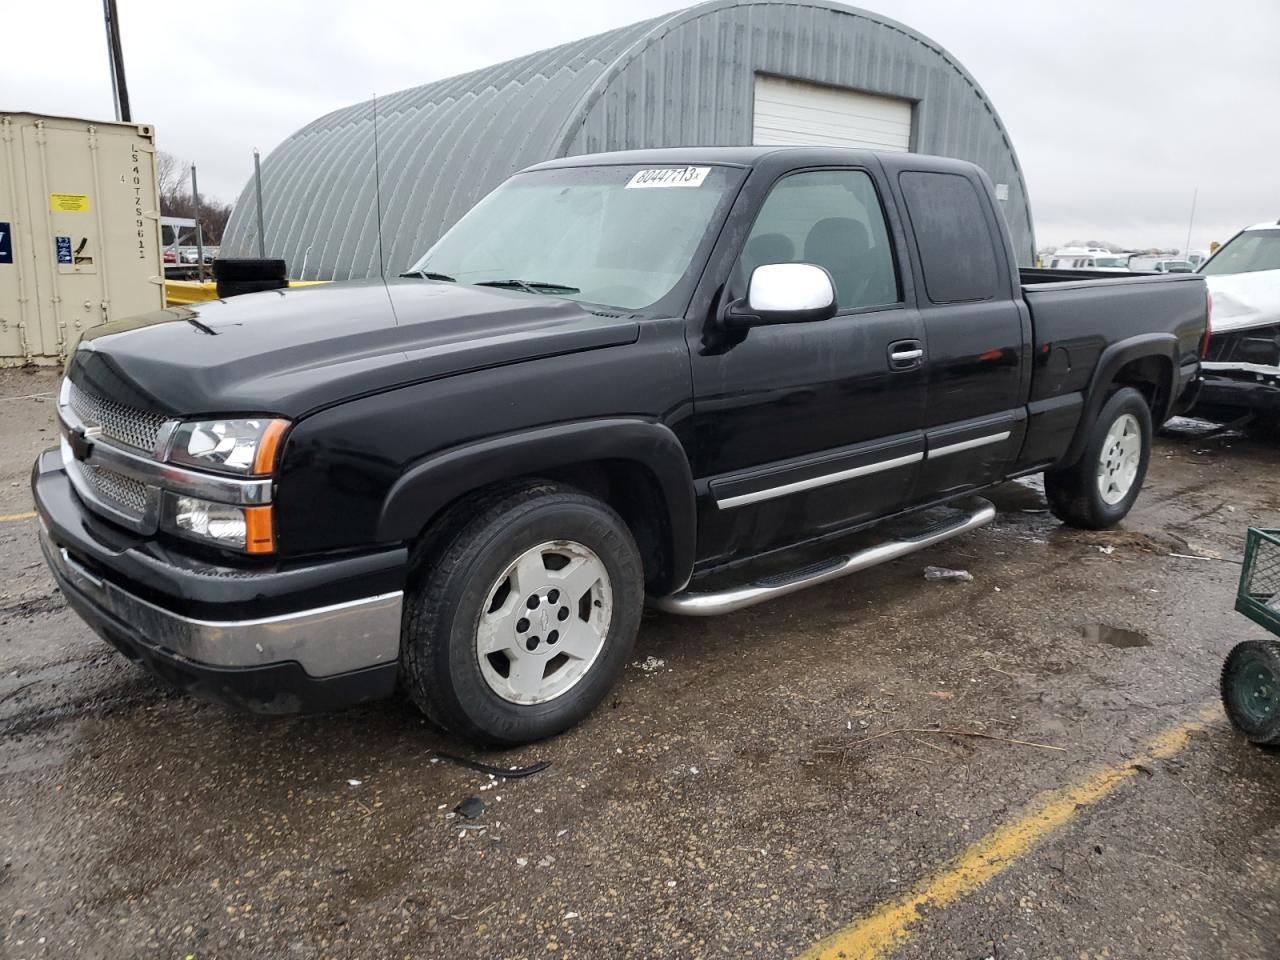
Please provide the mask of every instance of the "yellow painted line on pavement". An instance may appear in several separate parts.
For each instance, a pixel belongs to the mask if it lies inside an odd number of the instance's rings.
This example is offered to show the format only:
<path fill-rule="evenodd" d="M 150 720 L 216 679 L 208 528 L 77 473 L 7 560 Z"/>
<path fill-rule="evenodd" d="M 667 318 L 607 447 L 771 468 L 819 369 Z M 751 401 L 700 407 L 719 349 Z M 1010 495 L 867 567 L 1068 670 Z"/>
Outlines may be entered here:
<path fill-rule="evenodd" d="M 4 515 L 0 515 L 0 522 L 12 522 L 28 520 L 36 517 L 37 513 L 33 511 L 29 512 L 19 513 Z"/>
<path fill-rule="evenodd" d="M 1216 701 L 1197 712 L 1196 719 L 1163 731 L 1148 742 L 1143 753 L 1124 762 L 1098 770 L 1083 781 L 1042 794 L 1018 818 L 999 827 L 903 895 L 885 902 L 861 919 L 822 940 L 800 955 L 796 960 L 879 960 L 910 938 L 911 926 L 920 920 L 923 908 L 941 909 L 983 885 L 1014 864 L 1048 834 L 1069 822 L 1082 807 L 1098 802 L 1138 775 L 1136 765 L 1146 761 L 1167 758 L 1179 752 L 1188 742 L 1191 735 L 1221 713 Z"/>

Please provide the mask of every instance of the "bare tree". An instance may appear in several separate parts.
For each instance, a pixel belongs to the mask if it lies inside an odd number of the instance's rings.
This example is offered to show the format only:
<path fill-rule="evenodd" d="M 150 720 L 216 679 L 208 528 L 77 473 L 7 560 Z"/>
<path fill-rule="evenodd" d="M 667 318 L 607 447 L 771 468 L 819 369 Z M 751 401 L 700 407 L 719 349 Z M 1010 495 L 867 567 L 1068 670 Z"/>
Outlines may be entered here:
<path fill-rule="evenodd" d="M 164 151 L 157 151 L 155 163 L 157 181 L 162 215 L 194 219 L 195 209 L 190 189 L 190 164 Z M 224 204 L 213 198 L 201 195 L 200 218 L 205 242 L 214 245 L 219 243 L 231 210 L 231 204 Z"/>
<path fill-rule="evenodd" d="M 232 204 L 225 204 L 213 199 L 202 200 L 200 215 L 200 220 L 206 242 L 213 244 L 219 244 L 232 210 Z"/>
<path fill-rule="evenodd" d="M 164 208 L 171 205 L 180 197 L 189 197 L 188 179 L 189 175 L 189 167 L 186 162 L 164 151 L 157 151 L 155 161 L 157 183 L 161 201 L 162 214 L 167 215 L 178 215 Z"/>

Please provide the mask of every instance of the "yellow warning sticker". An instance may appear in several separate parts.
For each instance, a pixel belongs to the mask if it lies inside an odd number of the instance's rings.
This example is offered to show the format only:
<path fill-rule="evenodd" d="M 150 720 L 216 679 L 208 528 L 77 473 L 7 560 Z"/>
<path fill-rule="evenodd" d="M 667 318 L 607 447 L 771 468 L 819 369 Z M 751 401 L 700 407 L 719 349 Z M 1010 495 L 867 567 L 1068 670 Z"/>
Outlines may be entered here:
<path fill-rule="evenodd" d="M 50 211 L 55 212 L 88 212 L 90 208 L 90 195 L 62 193 L 50 193 Z"/>

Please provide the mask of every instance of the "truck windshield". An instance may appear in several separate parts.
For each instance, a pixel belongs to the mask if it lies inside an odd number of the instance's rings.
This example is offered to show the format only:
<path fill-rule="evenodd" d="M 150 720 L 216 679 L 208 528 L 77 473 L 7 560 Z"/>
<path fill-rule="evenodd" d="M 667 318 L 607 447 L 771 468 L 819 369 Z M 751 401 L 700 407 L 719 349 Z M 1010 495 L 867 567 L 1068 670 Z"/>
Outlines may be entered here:
<path fill-rule="evenodd" d="M 1219 250 L 1216 254 L 1201 267 L 1200 272 L 1205 275 L 1223 275 L 1273 270 L 1280 270 L 1280 229 L 1251 230 L 1240 233 Z"/>
<path fill-rule="evenodd" d="M 551 295 L 632 310 L 652 307 L 673 291 L 687 274 L 712 224 L 720 221 L 741 175 L 737 169 L 706 165 L 653 167 L 629 165 L 568 167 L 520 174 L 505 182 L 473 208 L 408 271 L 407 275 L 446 277 L 460 283 L 492 285 L 536 295 Z"/>

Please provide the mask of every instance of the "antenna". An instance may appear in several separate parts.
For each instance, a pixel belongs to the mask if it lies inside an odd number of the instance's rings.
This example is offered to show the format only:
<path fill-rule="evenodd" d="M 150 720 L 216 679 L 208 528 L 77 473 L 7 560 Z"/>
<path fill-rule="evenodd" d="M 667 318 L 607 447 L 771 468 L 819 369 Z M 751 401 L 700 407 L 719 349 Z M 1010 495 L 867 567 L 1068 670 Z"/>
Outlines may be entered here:
<path fill-rule="evenodd" d="M 375 190 L 379 263 L 379 272 L 380 278 L 385 280 L 385 266 L 382 237 L 382 211 L 380 181 L 377 106 L 377 96 L 375 91 L 373 98 L 373 134 L 374 156 Z"/>
<path fill-rule="evenodd" d="M 1184 257 L 1190 259 L 1190 245 L 1198 195 L 1198 184 L 1193 192 L 1193 196 L 1187 234 L 1186 246 L 1184 250 Z"/>

